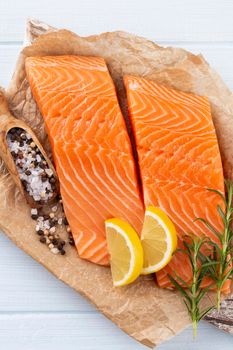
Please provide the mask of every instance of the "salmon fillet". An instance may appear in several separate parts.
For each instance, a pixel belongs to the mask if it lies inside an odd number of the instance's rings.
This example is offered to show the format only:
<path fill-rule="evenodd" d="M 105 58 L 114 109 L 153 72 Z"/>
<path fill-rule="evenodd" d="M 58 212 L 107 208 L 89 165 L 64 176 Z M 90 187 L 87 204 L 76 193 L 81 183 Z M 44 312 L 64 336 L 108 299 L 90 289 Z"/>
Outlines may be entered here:
<path fill-rule="evenodd" d="M 35 99 L 44 118 L 52 148 L 55 165 L 60 181 L 61 192 L 66 216 L 72 231 L 76 246 L 80 257 L 101 265 L 109 264 L 109 257 L 106 244 L 104 221 L 112 217 L 118 217 L 127 220 L 140 234 L 142 226 L 144 211 L 142 200 L 140 194 L 131 145 L 124 120 L 119 107 L 114 85 L 104 60 L 96 57 L 61 56 L 31 57 L 26 59 L 26 72 Z"/>
<path fill-rule="evenodd" d="M 220 198 L 217 194 L 209 192 L 207 188 L 215 189 L 224 193 L 224 183 L 223 172 L 219 149 L 211 114 L 208 98 L 174 90 L 145 79 L 129 76 L 125 76 L 124 81 L 127 93 L 129 112 L 134 133 L 138 156 L 142 182 L 145 206 L 153 205 L 161 208 L 169 215 L 176 227 L 179 239 L 179 245 L 181 245 L 183 236 L 192 233 L 198 236 L 207 236 L 216 242 L 216 236 L 201 222 L 194 222 L 194 218 L 201 217 L 207 219 L 217 230 L 222 231 L 223 226 L 217 211 L 217 205 L 223 204 Z M 172 287 L 168 274 L 174 275 L 174 271 L 187 282 L 191 281 L 192 271 L 186 255 L 179 251 L 174 256 L 171 261 L 164 269 L 157 273 L 157 281 L 160 287 Z"/>

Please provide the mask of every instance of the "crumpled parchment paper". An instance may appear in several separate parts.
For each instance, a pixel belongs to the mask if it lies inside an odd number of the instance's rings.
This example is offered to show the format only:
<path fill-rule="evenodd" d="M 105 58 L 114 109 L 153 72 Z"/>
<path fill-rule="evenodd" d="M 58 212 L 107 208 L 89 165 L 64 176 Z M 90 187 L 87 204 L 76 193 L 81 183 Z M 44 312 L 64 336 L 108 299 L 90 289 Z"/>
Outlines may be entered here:
<path fill-rule="evenodd" d="M 208 96 L 211 104 L 214 122 L 217 132 L 225 174 L 227 178 L 233 179 L 233 96 L 216 72 L 211 68 L 201 55 L 194 55 L 182 49 L 174 48 L 163 48 L 145 39 L 123 32 L 104 33 L 100 35 L 87 37 L 81 37 L 67 30 L 57 30 L 43 23 L 32 20 L 28 22 L 26 42 L 28 46 L 24 48 L 20 54 L 13 77 L 7 91 L 7 95 L 11 112 L 17 117 L 27 122 L 33 129 L 50 154 L 50 149 L 42 118 L 32 97 L 31 91 L 26 79 L 24 65 L 25 57 L 39 55 L 56 55 L 69 54 L 102 56 L 106 61 L 117 88 L 120 103 L 126 116 L 127 111 L 125 96 L 122 80 L 123 74 L 130 74 L 142 76 L 181 90 Z M 59 256 L 51 254 L 47 248 L 39 242 L 35 232 L 35 224 L 30 217 L 30 211 L 24 199 L 20 194 L 2 165 L 0 173 L 0 227 L 6 234 L 12 240 L 29 255 L 42 264 L 58 278 L 73 288 L 88 299 L 103 313 L 128 334 L 145 345 L 152 347 L 170 338 L 190 324 L 190 320 L 180 294 L 175 291 L 158 289 L 152 276 L 142 277 L 131 285 L 120 288 L 113 288 L 109 269 L 92 264 L 79 258 L 75 249 L 69 248 L 66 256 Z M 208 297 L 206 303 L 211 302 Z"/>

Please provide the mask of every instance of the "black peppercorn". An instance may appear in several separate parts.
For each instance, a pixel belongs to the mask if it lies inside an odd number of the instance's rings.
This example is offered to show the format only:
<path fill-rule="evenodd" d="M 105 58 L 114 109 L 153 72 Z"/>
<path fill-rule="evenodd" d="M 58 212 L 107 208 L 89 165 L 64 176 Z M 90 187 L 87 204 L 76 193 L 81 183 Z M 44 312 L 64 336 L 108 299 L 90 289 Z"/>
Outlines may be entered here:
<path fill-rule="evenodd" d="M 43 235 L 40 239 L 41 244 L 42 243 L 45 243 L 46 241 L 46 239 Z"/>

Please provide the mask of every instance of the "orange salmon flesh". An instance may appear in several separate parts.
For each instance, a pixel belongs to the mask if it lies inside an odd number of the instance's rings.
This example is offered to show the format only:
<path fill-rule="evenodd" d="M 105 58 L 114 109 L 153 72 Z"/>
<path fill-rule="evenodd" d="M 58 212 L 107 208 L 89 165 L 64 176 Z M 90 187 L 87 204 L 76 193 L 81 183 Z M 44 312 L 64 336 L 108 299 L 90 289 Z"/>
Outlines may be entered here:
<path fill-rule="evenodd" d="M 144 213 L 143 205 L 139 190 L 134 160 L 130 141 L 116 95 L 115 87 L 111 78 L 104 60 L 96 57 L 60 56 L 50 57 L 31 57 L 26 59 L 26 70 L 29 82 L 35 99 L 44 118 L 52 148 L 56 168 L 60 181 L 61 194 L 67 219 L 71 228 L 77 249 L 80 257 L 98 264 L 107 265 L 109 261 L 105 235 L 105 226 L 104 221 L 109 218 L 118 217 L 127 221 L 134 227 L 137 232 L 141 232 Z"/>
<path fill-rule="evenodd" d="M 209 236 L 213 241 L 218 242 L 216 237 L 202 222 L 193 220 L 200 217 L 208 220 L 216 230 L 223 232 L 223 224 L 217 212 L 217 205 L 223 205 L 221 198 L 215 193 L 207 191 L 208 187 L 224 193 L 224 181 L 222 165 L 217 139 L 211 115 L 210 106 L 207 98 L 175 90 L 145 79 L 131 76 L 125 76 L 124 81 L 127 94 L 129 113 L 135 137 L 142 182 L 145 206 L 153 205 L 164 210 L 176 226 L 180 247 L 184 236 L 191 233 L 198 236 Z M 175 277 L 174 272 L 188 283 L 193 275 L 187 256 L 183 252 L 178 252 L 173 257 L 170 263 L 163 269 L 156 274 L 158 285 L 163 288 L 172 287 L 168 274 Z M 229 280 L 223 289 L 229 290 L 230 282 Z"/>
<path fill-rule="evenodd" d="M 80 257 L 101 265 L 109 265 L 109 258 L 105 235 L 104 221 L 115 216 L 129 222 L 140 235 L 144 216 L 145 206 L 157 206 L 164 210 L 176 226 L 180 247 L 184 236 L 191 233 L 200 237 L 207 236 L 216 241 L 215 235 L 200 222 L 193 220 L 198 217 L 206 218 L 220 233 L 223 228 L 221 220 L 216 211 L 217 205 L 224 205 L 218 195 L 207 191 L 208 187 L 224 193 L 224 177 L 219 149 L 208 100 L 208 98 L 178 91 L 139 77 L 125 76 L 124 80 L 127 96 L 130 122 L 132 126 L 138 157 L 138 165 L 135 160 L 125 121 L 120 109 L 114 85 L 105 62 L 101 57 L 68 56 L 46 56 L 44 57 L 27 57 L 26 62 L 26 72 L 33 95 L 44 119 L 52 148 L 55 165 L 60 181 L 61 192 L 66 216 L 72 231 L 76 246 Z M 191 281 L 192 271 L 185 254 L 178 251 L 167 266 L 156 274 L 158 285 L 163 288 L 172 287 L 168 274 L 174 275 L 174 271 L 187 282 Z M 136 164 L 139 168 L 143 192 L 141 194 Z M 229 292 L 230 281 L 224 285 L 224 292 Z"/>

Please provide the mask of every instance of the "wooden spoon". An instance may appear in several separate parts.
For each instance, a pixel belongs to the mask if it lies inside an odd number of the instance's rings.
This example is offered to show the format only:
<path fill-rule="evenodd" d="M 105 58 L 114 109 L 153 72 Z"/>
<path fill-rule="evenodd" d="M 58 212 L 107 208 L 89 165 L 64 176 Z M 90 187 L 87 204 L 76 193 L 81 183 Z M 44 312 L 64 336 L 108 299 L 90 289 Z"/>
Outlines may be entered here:
<path fill-rule="evenodd" d="M 7 102 L 4 93 L 0 89 L 0 156 L 4 162 L 15 183 L 19 189 L 21 193 L 25 196 L 26 200 L 31 207 L 36 208 L 42 207 L 44 204 L 48 204 L 50 202 L 55 198 L 59 191 L 59 186 L 58 177 L 56 173 L 55 169 L 38 139 L 35 134 L 29 126 L 24 122 L 20 120 L 13 117 L 9 111 Z M 21 181 L 19 175 L 15 162 L 8 145 L 7 138 L 7 133 L 13 128 L 20 128 L 24 130 L 30 135 L 33 141 L 36 145 L 45 159 L 49 167 L 52 171 L 54 177 L 56 181 L 56 188 L 52 197 L 40 203 L 34 200 L 34 198 L 25 190 Z"/>

